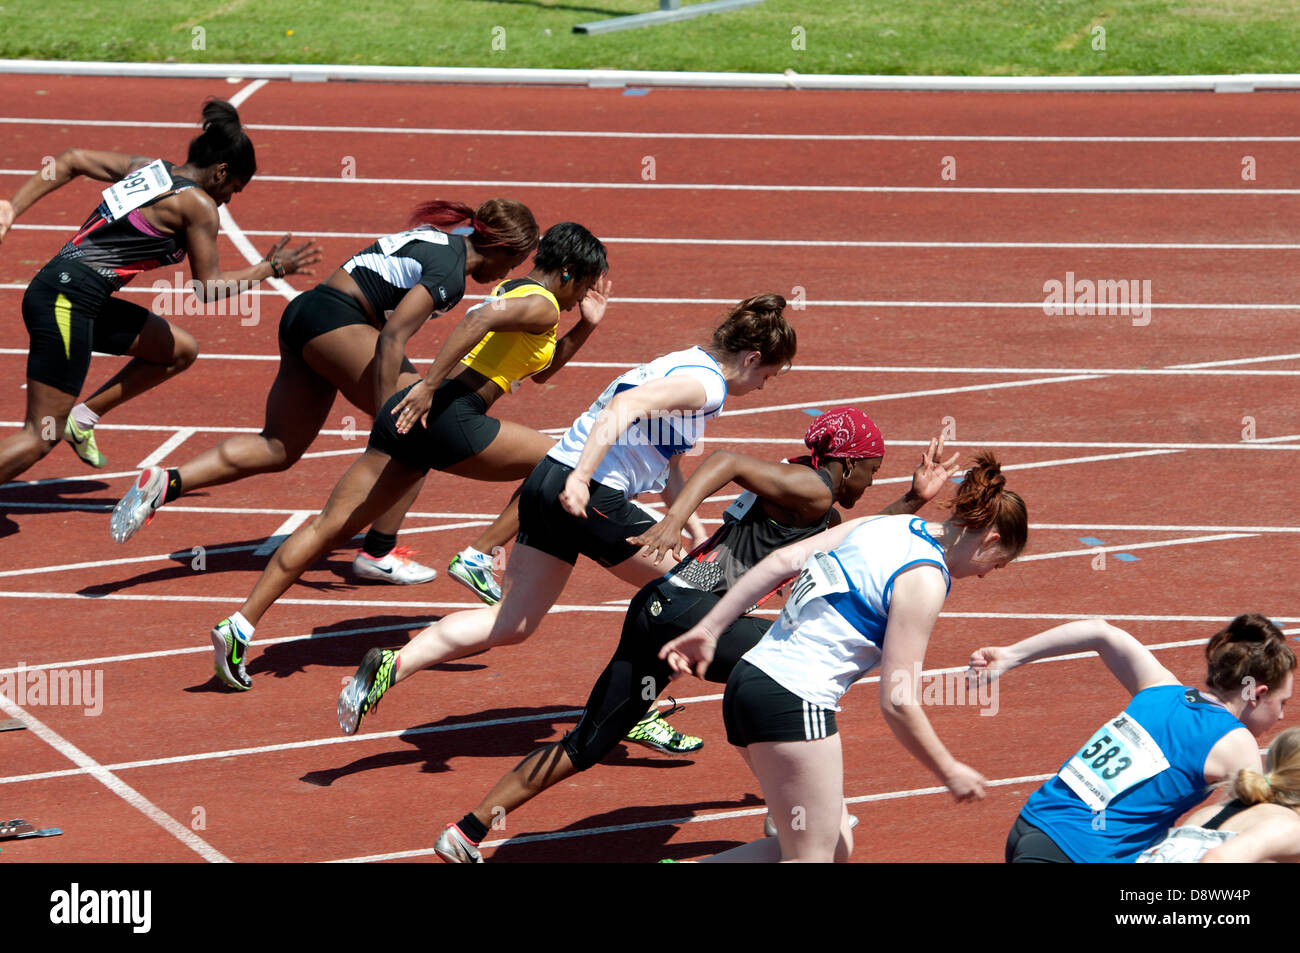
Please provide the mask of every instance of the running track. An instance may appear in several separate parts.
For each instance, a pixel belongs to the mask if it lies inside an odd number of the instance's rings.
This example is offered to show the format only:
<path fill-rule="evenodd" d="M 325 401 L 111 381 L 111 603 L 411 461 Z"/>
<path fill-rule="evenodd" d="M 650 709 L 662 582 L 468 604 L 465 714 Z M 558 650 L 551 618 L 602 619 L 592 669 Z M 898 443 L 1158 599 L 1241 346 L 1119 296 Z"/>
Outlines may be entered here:
<path fill-rule="evenodd" d="M 428 197 L 523 199 L 544 223 L 580 220 L 609 243 L 615 300 L 599 332 L 557 380 L 502 402 L 501 414 L 539 428 L 564 428 L 619 369 L 698 340 L 728 303 L 763 289 L 801 295 L 799 368 L 732 406 L 708 442 L 774 458 L 796 452 L 811 410 L 855 401 L 876 418 L 892 448 L 862 512 L 901 493 L 918 451 L 949 417 L 960 449 L 996 448 L 1031 510 L 1030 547 L 1010 570 L 955 584 L 926 661 L 934 670 L 959 666 L 977 645 L 1009 642 L 1071 617 L 1104 615 L 1132 631 L 1189 681 L 1203 674 L 1199 643 L 1236 612 L 1255 610 L 1300 627 L 1294 580 L 1300 519 L 1287 475 L 1300 448 L 1300 348 L 1295 335 L 1300 176 L 1293 161 L 1295 94 L 1008 94 L 650 91 L 213 83 L 6 76 L 0 96 L 0 195 L 68 145 L 181 157 L 203 97 L 239 95 L 263 172 L 233 204 L 221 261 L 239 268 L 236 230 L 263 251 L 284 231 L 321 238 L 325 273 Z M 0 494 L 0 674 L 21 666 L 103 674 L 102 710 L 0 701 L 31 730 L 0 734 L 0 804 L 65 836 L 4 844 L 5 861 L 323 861 L 430 857 L 439 826 L 462 815 L 524 753 L 568 728 L 616 638 L 626 592 L 590 564 L 580 566 L 561 606 L 528 644 L 443 666 L 392 694 L 353 739 L 338 735 L 334 698 L 368 646 L 399 644 L 428 620 L 471 603 L 447 578 L 410 590 L 353 585 L 341 551 L 311 572 L 260 625 L 250 694 L 227 693 L 212 679 L 208 627 L 242 601 L 265 560 L 256 550 L 315 511 L 363 441 L 367 419 L 340 399 L 312 453 L 294 469 L 184 498 L 124 547 L 110 542 L 106 514 L 143 460 L 177 463 L 236 430 L 256 430 L 274 368 L 281 290 L 264 288 L 255 326 L 233 315 L 185 316 L 205 355 L 181 378 L 116 412 L 99 429 L 109 468 L 94 474 L 61 447 Z M 1004 680 L 994 718 L 967 704 L 932 708 L 934 727 L 955 754 L 995 782 L 982 804 L 958 807 L 891 737 L 876 713 L 876 682 L 857 685 L 844 701 L 845 789 L 862 817 L 855 861 L 996 861 L 1021 802 L 1124 697 L 1097 659 L 1065 659 L 1023 669 Z M 512 815 L 487 852 L 499 861 L 645 861 L 702 856 L 756 837 L 763 812 L 756 783 L 723 740 L 717 685 L 678 682 L 678 727 L 708 738 L 699 755 L 678 761 L 633 747 Z M 0 248 L 2 428 L 12 432 L 21 416 L 26 336 L 18 319 L 22 288 L 95 203 L 96 187 L 80 181 L 41 201 Z M 510 488 L 434 475 L 405 534 L 440 569 L 506 501 Z M 1146 327 L 1125 316 L 1045 316 L 1043 283 L 1076 278 L 1150 280 L 1156 309 Z M 449 317 L 418 334 L 410 353 L 428 361 L 445 335 Z M 87 393 L 117 366 L 103 357 L 93 363 Z M 130 293 L 151 302 L 153 274 Z M 955 160 L 956 180 L 940 177 L 945 157 Z"/>

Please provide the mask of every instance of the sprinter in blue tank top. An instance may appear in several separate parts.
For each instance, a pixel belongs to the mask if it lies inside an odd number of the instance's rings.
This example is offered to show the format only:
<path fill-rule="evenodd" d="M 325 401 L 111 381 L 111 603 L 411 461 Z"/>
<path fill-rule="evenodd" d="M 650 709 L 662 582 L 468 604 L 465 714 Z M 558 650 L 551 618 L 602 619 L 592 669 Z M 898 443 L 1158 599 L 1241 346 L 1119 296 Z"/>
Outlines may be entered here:
<path fill-rule="evenodd" d="M 1081 651 L 1094 650 L 1134 698 L 1123 712 L 1101 726 L 1026 803 L 1007 840 L 1007 862 L 1131 862 L 1183 814 L 1204 799 L 1211 785 L 1235 778 L 1240 770 L 1262 771 L 1257 739 L 1278 723 L 1291 694 L 1296 657 L 1279 628 L 1260 614 L 1241 615 L 1210 639 L 1206 647 L 1208 669 L 1204 688 L 1186 686 L 1134 637 L 1100 619 L 1067 623 L 1007 647 L 986 647 L 973 652 L 970 665 L 981 679 L 995 679 L 1005 671 L 1033 660 Z"/>

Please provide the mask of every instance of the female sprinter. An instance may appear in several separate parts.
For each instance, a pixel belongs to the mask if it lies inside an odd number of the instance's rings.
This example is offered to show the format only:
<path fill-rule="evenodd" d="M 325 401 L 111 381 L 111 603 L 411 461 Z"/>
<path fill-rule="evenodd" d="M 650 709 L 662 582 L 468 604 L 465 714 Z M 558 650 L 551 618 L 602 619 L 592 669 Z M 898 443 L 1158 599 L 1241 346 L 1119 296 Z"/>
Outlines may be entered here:
<path fill-rule="evenodd" d="M 507 199 L 492 199 L 473 209 L 457 202 L 433 201 L 413 210 L 410 230 L 382 237 L 345 262 L 328 280 L 288 303 L 279 327 L 280 367 L 267 399 L 264 427 L 259 434 L 237 434 L 175 469 L 152 466 L 143 471 L 113 512 L 111 529 L 114 540 L 122 543 L 150 521 L 158 508 L 186 492 L 231 482 L 259 473 L 283 471 L 294 464 L 320 432 L 338 391 L 372 418 L 389 395 L 419 379 L 405 352 L 406 342 L 428 319 L 456 307 L 466 291 L 466 279 L 495 284 L 524 262 L 538 243 L 538 228 L 528 207 Z M 418 482 L 404 498 L 396 501 L 369 532 L 352 565 L 358 576 L 400 584 L 426 583 L 437 574 L 412 560 L 407 549 L 395 546 L 399 524 L 420 490 Z M 448 234 L 441 230 L 464 223 L 474 230 L 467 236 Z"/>
<path fill-rule="evenodd" d="M 939 525 L 908 515 L 856 519 L 773 553 L 742 577 L 719 603 L 686 634 L 667 644 L 659 653 L 676 673 L 705 675 L 718 652 L 721 634 L 748 606 L 798 571 L 781 616 L 757 645 L 737 663 L 727 683 L 722 709 L 729 741 L 737 746 L 760 783 L 778 838 L 765 838 L 707 859 L 714 862 L 847 861 L 853 846 L 849 817 L 843 801 L 841 747 L 834 720 L 840 698 L 850 685 L 879 664 L 881 668 L 880 706 L 890 728 L 912 755 L 934 773 L 960 802 L 984 797 L 984 777 L 955 759 L 936 736 L 920 704 L 920 675 L 930 634 L 954 577 L 982 576 L 1019 556 L 1028 535 L 1025 503 L 1009 490 L 992 453 L 981 453 L 963 478 L 948 521 Z"/>
<path fill-rule="evenodd" d="M 1102 620 L 1083 620 L 1059 626 L 1007 647 L 982 648 L 972 654 L 970 666 L 978 676 L 992 680 L 1005 671 L 1035 659 L 1088 650 L 1094 650 L 1133 698 L 1126 710 L 1105 724 L 1027 801 L 1009 835 L 1006 847 L 1007 862 L 1131 862 L 1174 821 L 1206 796 L 1208 786 L 1234 778 L 1242 769 L 1261 771 L 1256 739 L 1278 723 L 1291 693 L 1296 657 L 1278 628 L 1260 614 L 1238 616 L 1206 643 L 1207 672 L 1205 689 L 1190 688 L 1157 661 L 1153 654 L 1134 637 Z"/>
<path fill-rule="evenodd" d="M 629 501 L 635 494 L 662 489 L 673 462 L 701 438 L 707 422 L 721 412 L 728 396 L 740 396 L 762 388 L 767 379 L 787 368 L 795 355 L 796 334 L 784 317 L 785 298 L 766 293 L 741 301 L 714 332 L 711 344 L 663 355 L 616 378 L 540 462 L 525 482 L 519 497 L 520 532 L 505 573 L 502 602 L 489 608 L 451 613 L 423 631 L 398 652 L 371 649 L 338 700 L 339 725 L 349 735 L 392 685 L 422 668 L 498 646 L 522 642 L 534 631 L 562 593 L 580 553 L 599 562 L 619 578 L 640 588 L 662 573 L 653 559 L 628 540 L 650 529 L 657 517 Z"/>
<path fill-rule="evenodd" d="M 548 230 L 540 243 L 532 271 L 527 277 L 501 283 L 485 303 L 472 308 L 450 334 L 426 376 L 388 398 L 375 420 L 367 450 L 339 481 L 321 513 L 282 544 L 240 609 L 211 630 L 218 676 L 229 686 L 246 691 L 252 684 L 245 670 L 247 646 L 262 615 L 318 558 L 391 507 L 394 500 L 406 500 L 431 468 L 473 479 L 503 481 L 523 479 L 551 447 L 553 440 L 521 425 L 487 416 L 487 410 L 519 380 L 532 376 L 550 376 L 573 355 L 604 315 L 608 282 L 598 283 L 607 270 L 605 247 L 581 225 L 561 223 Z M 581 305 L 581 320 L 560 342 L 555 341 L 560 313 Z"/>
<path fill-rule="evenodd" d="M 257 266 L 231 272 L 220 272 L 217 253 L 218 209 L 248 184 L 256 170 L 254 147 L 242 130 L 236 110 L 225 101 L 209 100 L 202 109 L 203 132 L 190 142 L 185 164 L 112 152 L 69 149 L 57 158 L 52 179 L 37 173 L 19 188 L 11 202 L 0 201 L 0 237 L 34 202 L 80 175 L 113 183 L 79 231 L 35 277 L 24 294 L 22 312 L 31 340 L 27 366 L 26 416 L 22 431 L 0 442 L 0 484 L 12 480 L 50 452 L 60 438 L 68 440 L 82 459 L 96 468 L 105 465 L 92 431 L 99 416 L 187 368 L 197 358 L 197 343 L 187 332 L 140 306 L 112 296 L 140 273 L 191 258 L 194 293 L 211 302 L 242 291 L 238 284 L 302 271 L 322 257 L 313 241 L 289 251 L 287 234 Z M 131 356 L 132 360 L 84 403 L 74 406 L 88 371 L 92 351 Z"/>
<path fill-rule="evenodd" d="M 661 647 L 696 624 L 746 571 L 773 550 L 819 533 L 841 518 L 835 504 L 851 510 L 883 461 L 884 445 L 878 427 L 858 409 L 840 408 L 821 415 L 810 426 L 804 439 L 811 455 L 780 464 L 726 451 L 712 453 L 695 471 L 662 521 L 637 540 L 657 554 L 678 550 L 683 519 L 705 499 L 733 480 L 747 491 L 726 511 L 721 529 L 661 578 L 643 588 L 630 602 L 618 648 L 595 684 L 578 725 L 560 741 L 537 749 L 503 777 L 474 811 L 441 832 L 435 850 L 447 862 L 482 862 L 477 848 L 491 823 L 562 780 L 599 762 L 624 738 L 676 753 L 679 745 L 652 701 L 653 716 L 644 716 L 646 696 L 666 689 L 671 670 L 657 655 Z M 932 444 L 914 473 L 910 491 L 882 511 L 882 515 L 912 514 L 937 494 L 956 471 L 956 457 L 941 465 L 942 439 Z M 723 633 L 705 679 L 725 683 L 736 661 L 760 640 L 772 622 L 744 614 Z"/>
<path fill-rule="evenodd" d="M 1226 803 L 1205 807 L 1191 814 L 1184 825 L 1171 829 L 1162 841 L 1142 852 L 1136 860 L 1140 863 L 1224 862 L 1300 862 L 1300 727 L 1281 732 L 1269 748 L 1265 773 L 1243 768 L 1232 784 L 1233 799 Z"/>

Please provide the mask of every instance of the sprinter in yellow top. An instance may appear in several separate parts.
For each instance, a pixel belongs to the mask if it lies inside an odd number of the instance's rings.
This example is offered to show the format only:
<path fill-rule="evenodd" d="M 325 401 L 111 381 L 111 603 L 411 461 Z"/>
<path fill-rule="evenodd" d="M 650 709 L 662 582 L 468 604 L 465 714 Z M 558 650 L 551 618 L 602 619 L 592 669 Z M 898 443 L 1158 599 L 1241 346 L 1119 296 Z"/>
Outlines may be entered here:
<path fill-rule="evenodd" d="M 609 288 L 605 246 L 586 229 L 572 222 L 552 226 L 541 240 L 531 273 L 524 279 L 503 283 L 484 303 L 470 310 L 449 336 L 425 377 L 388 397 L 374 423 L 367 450 L 339 481 L 321 513 L 281 545 L 241 608 L 211 630 L 218 676 L 228 685 L 242 691 L 252 687 L 245 666 L 248 644 L 262 615 L 306 569 L 412 490 L 430 469 L 486 481 L 522 481 L 553 446 L 555 440 L 522 425 L 486 415 L 492 404 L 510 389 L 511 381 L 530 376 L 539 381 L 550 377 L 575 354 L 604 316 Z M 380 356 L 385 345 L 403 348 L 410 329 L 391 320 L 381 334 Z M 581 317 L 563 338 L 555 340 L 559 313 L 579 306 Z"/>

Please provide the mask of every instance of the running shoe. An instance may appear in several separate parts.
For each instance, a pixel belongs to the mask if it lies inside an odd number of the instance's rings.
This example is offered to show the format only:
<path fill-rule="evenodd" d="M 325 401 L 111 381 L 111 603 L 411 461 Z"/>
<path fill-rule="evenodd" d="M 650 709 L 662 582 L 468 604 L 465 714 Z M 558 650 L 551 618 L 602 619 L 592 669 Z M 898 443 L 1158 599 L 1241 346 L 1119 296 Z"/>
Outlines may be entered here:
<path fill-rule="evenodd" d="M 111 535 L 116 542 L 122 543 L 128 540 L 141 528 L 151 522 L 156 511 L 163 503 L 168 481 L 167 470 L 157 466 L 150 466 L 142 471 L 133 484 L 131 489 L 114 508 L 110 523 Z"/>
<path fill-rule="evenodd" d="M 437 574 L 436 570 L 422 565 L 411 558 L 413 551 L 403 546 L 397 546 L 382 558 L 376 559 L 359 549 L 352 564 L 354 574 L 363 579 L 382 581 L 400 585 L 410 585 L 426 583 L 435 578 Z"/>
<path fill-rule="evenodd" d="M 66 420 L 63 438 L 70 443 L 79 457 L 89 465 L 95 468 L 103 468 L 106 462 L 102 455 L 97 448 L 93 428 L 80 429 L 69 414 Z"/>
<path fill-rule="evenodd" d="M 373 648 L 367 651 L 357 672 L 340 694 L 337 705 L 338 723 L 344 734 L 350 735 L 356 732 L 363 717 L 376 707 L 383 696 L 392 685 L 397 652 L 386 649 Z"/>
<path fill-rule="evenodd" d="M 251 689 L 251 678 L 246 674 L 245 666 L 248 643 L 240 639 L 232 621 L 227 617 L 210 630 L 215 652 L 215 671 L 218 678 L 227 685 L 238 690 L 245 691 Z"/>
<path fill-rule="evenodd" d="M 435 844 L 435 852 L 446 863 L 484 863 L 478 848 L 478 844 L 462 833 L 456 824 L 449 824 L 440 835 Z"/>
<path fill-rule="evenodd" d="M 764 833 L 766 837 L 777 837 L 778 833 L 776 825 L 769 811 L 765 818 L 764 825 Z M 854 829 L 858 826 L 859 820 L 856 815 L 850 815 L 850 829 Z"/>
<path fill-rule="evenodd" d="M 461 554 L 457 554 L 450 563 L 448 570 L 450 576 L 470 589 L 485 603 L 490 606 L 500 603 L 502 593 L 500 586 L 496 579 L 491 558 L 487 558 L 479 562 L 466 560 Z"/>
<path fill-rule="evenodd" d="M 625 736 L 625 740 L 645 746 L 658 751 L 670 754 L 685 754 L 699 750 L 703 745 L 703 740 L 698 737 L 685 735 L 675 730 L 665 719 L 656 706 L 641 719 Z M 674 703 L 668 714 L 672 714 L 681 708 Z"/>

